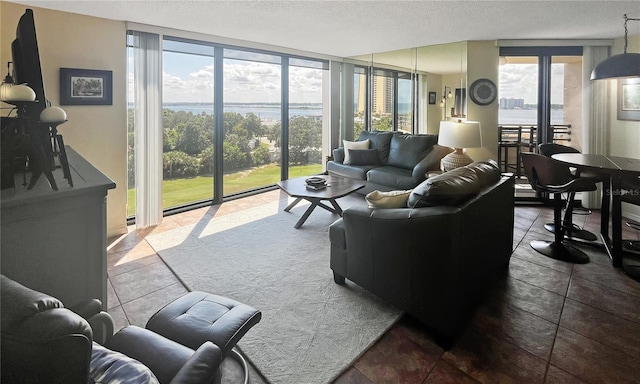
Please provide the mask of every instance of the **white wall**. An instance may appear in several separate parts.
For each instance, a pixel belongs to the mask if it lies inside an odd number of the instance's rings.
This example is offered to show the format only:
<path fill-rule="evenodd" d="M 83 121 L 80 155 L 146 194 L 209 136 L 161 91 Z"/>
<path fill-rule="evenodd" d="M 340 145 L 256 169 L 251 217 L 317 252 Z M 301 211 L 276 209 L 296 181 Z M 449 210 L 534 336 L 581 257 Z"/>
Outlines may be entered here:
<path fill-rule="evenodd" d="M 475 104 L 468 96 L 467 107 L 467 112 L 468 120 L 479 121 L 481 125 L 482 133 L 483 148 L 468 150 L 469 156 L 476 160 L 482 160 L 490 158 L 497 159 L 498 125 L 499 102 L 497 97 L 493 103 L 483 106 Z M 467 41 L 467 93 L 469 92 L 468 88 L 474 81 L 484 78 L 492 81 L 499 87 L 499 50 L 494 41 Z"/>
<path fill-rule="evenodd" d="M 116 188 L 108 192 L 107 207 L 107 236 L 126 233 L 126 204 L 127 200 L 126 177 L 127 146 L 126 63 L 126 23 L 99 18 L 84 16 L 34 7 L 28 7 L 33 9 L 46 96 L 53 105 L 59 105 L 59 67 L 108 70 L 113 71 L 113 106 L 63 106 L 68 116 L 68 121 L 59 127 L 59 132 L 63 135 L 64 141 L 115 182 Z M 11 43 L 15 36 L 15 32 L 18 21 L 27 7 L 3 1 L 0 4 L 1 35 L 0 46 L 0 61 L 2 70 L 6 72 L 6 63 L 11 60 Z"/>
<path fill-rule="evenodd" d="M 616 156 L 620 156 L 640 159 L 640 121 L 617 120 L 618 80 L 606 80 L 610 83 L 609 92 L 609 105 L 610 111 L 609 116 L 610 120 L 609 127 L 609 154 Z M 623 215 L 632 219 L 640 221 L 640 207 L 628 204 L 623 204 Z M 628 43 L 627 52 L 640 53 L 640 34 L 633 36 L 629 36 Z M 623 53 L 624 49 L 624 39 L 617 39 L 611 50 L 611 55 Z"/>

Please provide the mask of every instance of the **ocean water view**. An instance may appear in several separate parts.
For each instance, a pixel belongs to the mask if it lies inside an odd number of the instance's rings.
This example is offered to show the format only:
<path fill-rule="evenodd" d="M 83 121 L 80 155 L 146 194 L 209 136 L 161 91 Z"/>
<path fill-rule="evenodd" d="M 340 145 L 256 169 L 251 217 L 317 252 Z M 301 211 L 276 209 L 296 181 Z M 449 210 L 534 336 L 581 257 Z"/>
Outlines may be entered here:
<path fill-rule="evenodd" d="M 244 116 L 248 113 L 253 113 L 260 117 L 263 121 L 270 122 L 279 121 L 281 117 L 280 104 L 272 103 L 226 103 L 224 107 L 225 112 L 233 112 L 238 113 Z M 537 117 L 537 111 L 530 109 L 499 109 L 499 124 L 535 124 Z M 213 114 L 213 103 L 177 103 L 164 103 L 162 108 L 177 111 L 191 112 L 195 114 Z M 290 116 L 322 116 L 322 103 L 306 103 L 304 104 L 291 104 L 289 110 Z M 561 109 L 551 109 L 551 124 L 566 124 L 572 122 L 564 121 L 564 111 Z"/>
<path fill-rule="evenodd" d="M 279 121 L 281 118 L 281 111 L 280 104 L 270 103 L 226 103 L 224 106 L 224 112 L 231 112 L 238 113 L 244 116 L 249 113 L 253 113 L 258 116 L 264 121 Z M 191 112 L 195 114 L 213 114 L 213 103 L 164 103 L 162 108 L 177 111 Z M 306 103 L 304 104 L 290 104 L 289 109 L 290 116 L 322 116 L 322 103 Z"/>

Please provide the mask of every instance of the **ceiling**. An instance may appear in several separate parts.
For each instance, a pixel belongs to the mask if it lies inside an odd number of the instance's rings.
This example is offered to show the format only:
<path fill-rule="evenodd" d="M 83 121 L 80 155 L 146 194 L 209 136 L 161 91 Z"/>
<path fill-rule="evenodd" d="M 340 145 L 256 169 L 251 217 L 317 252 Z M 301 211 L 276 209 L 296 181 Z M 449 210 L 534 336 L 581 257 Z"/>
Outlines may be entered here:
<path fill-rule="evenodd" d="M 123 21 L 128 21 L 259 43 L 340 57 L 348 57 L 470 40 L 519 39 L 612 39 L 624 36 L 623 14 L 640 18 L 640 1 L 396 1 L 392 0 L 372 1 L 339 0 L 305 1 L 242 0 L 238 1 L 209 0 L 83 1 L 33 0 L 10 0 L 16 3 Z M 628 22 L 629 35 L 640 35 L 640 22 Z"/>

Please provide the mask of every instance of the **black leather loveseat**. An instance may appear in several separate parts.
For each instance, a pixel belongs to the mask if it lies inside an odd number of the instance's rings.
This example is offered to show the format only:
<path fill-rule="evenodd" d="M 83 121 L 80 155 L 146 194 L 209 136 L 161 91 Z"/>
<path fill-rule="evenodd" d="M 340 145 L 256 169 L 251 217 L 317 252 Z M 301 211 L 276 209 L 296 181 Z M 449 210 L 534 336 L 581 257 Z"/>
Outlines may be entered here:
<path fill-rule="evenodd" d="M 345 164 L 345 147 L 340 147 L 333 150 L 333 159 L 327 163 L 328 174 L 366 181 L 366 186 L 357 192 L 367 194 L 374 190 L 386 191 L 412 189 L 424 180 L 427 172 L 440 170 L 440 160 L 454 149 L 437 145 L 438 135 L 421 135 L 405 134 L 401 132 L 377 131 L 363 131 L 358 138 L 359 142 L 369 140 L 368 149 L 374 152 L 374 156 L 370 156 Z"/>
<path fill-rule="evenodd" d="M 346 209 L 342 217 L 330 226 L 331 256 L 330 263 L 336 283 L 343 284 L 346 278 L 400 308 L 429 327 L 440 344 L 446 348 L 462 330 L 482 293 L 508 265 L 512 251 L 514 212 L 514 177 L 501 176 L 496 163 L 492 161 L 487 163 L 477 163 L 430 178 L 414 189 L 407 202 L 408 208 L 381 209 L 356 207 Z"/>

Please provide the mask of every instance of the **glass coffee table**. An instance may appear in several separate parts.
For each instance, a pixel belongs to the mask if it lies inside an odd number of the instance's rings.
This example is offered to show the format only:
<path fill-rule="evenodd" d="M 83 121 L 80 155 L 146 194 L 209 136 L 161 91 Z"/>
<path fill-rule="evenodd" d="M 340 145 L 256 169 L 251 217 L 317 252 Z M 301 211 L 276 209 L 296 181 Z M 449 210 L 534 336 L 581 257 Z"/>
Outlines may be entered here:
<path fill-rule="evenodd" d="M 301 227 L 314 209 L 318 206 L 327 210 L 330 212 L 342 215 L 342 210 L 336 201 L 336 199 L 343 197 L 360 189 L 365 186 L 365 181 L 335 176 L 321 176 L 327 180 L 326 187 L 322 189 L 316 190 L 308 189 L 305 180 L 309 177 L 303 177 L 295 178 L 278 182 L 277 185 L 288 195 L 296 199 L 283 210 L 288 212 L 303 199 L 312 203 L 293 227 L 297 229 Z M 331 207 L 323 203 L 323 199 L 331 203 Z"/>

